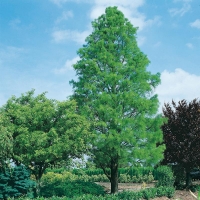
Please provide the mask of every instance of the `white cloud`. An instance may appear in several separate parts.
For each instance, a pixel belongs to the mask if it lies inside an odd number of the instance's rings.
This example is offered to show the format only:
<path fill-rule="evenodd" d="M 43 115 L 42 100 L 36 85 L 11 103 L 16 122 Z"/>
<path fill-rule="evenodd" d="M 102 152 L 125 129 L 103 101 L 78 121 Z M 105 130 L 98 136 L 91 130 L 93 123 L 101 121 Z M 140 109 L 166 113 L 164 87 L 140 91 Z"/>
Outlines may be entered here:
<path fill-rule="evenodd" d="M 141 6 L 144 5 L 145 1 L 145 0 L 122 0 L 124 1 L 118 0 L 104 0 L 98 1 L 100 0 L 96 0 L 94 1 L 96 5 L 107 6 L 105 7 L 110 6 L 123 6 L 127 7 L 136 8 L 136 9 Z"/>
<path fill-rule="evenodd" d="M 104 13 L 105 13 L 105 8 L 109 6 L 117 6 L 119 10 L 123 12 L 126 18 L 128 18 L 135 27 L 139 27 L 139 31 L 143 30 L 145 27 L 155 25 L 153 24 L 160 25 L 161 23 L 160 18 L 157 16 L 156 16 L 152 19 L 146 19 L 146 16 L 138 11 L 138 8 L 144 5 L 146 1 L 142 0 L 134 0 L 136 1 L 130 0 L 123 0 L 125 1 L 117 0 L 104 0 L 98 1 L 100 0 L 95 0 L 95 4 L 91 11 L 90 18 L 93 20 L 97 18 Z"/>
<path fill-rule="evenodd" d="M 128 18 L 135 27 L 139 27 L 139 31 L 143 30 L 144 28 L 149 27 L 155 25 L 160 25 L 161 21 L 159 16 L 155 16 L 155 17 L 151 19 L 147 19 L 147 17 L 142 13 L 138 11 L 138 8 L 144 5 L 145 4 L 145 0 L 122 0 L 124 1 L 118 0 L 87 0 L 79 0 L 81 1 L 76 0 L 75 2 L 87 2 L 94 3 L 94 5 L 91 10 L 90 15 L 91 20 L 97 19 L 100 16 L 105 12 L 106 7 L 111 6 L 117 6 L 119 10 L 123 12 L 126 18 Z M 85 39 L 92 31 L 91 26 L 88 30 L 80 32 L 75 30 L 57 30 L 52 33 L 53 40 L 58 43 L 69 41 L 74 41 L 77 43 L 83 44 L 85 40 Z M 138 43 L 140 46 L 144 44 L 145 40 L 145 37 L 139 37 L 138 39 Z M 55 3 L 59 4 L 62 2 L 71 1 L 69 0 L 50 0 Z M 67 14 L 66 14 L 64 18 L 68 18 L 69 13 Z"/>
<path fill-rule="evenodd" d="M 68 20 L 68 19 L 73 17 L 73 12 L 71 11 L 66 11 L 64 12 L 63 12 L 61 17 L 59 17 L 56 21 L 56 23 L 60 23 L 60 22 Z"/>
<path fill-rule="evenodd" d="M 63 6 L 61 5 L 67 2 L 83 3 L 92 3 L 90 2 L 94 0 L 50 0 L 50 1 L 60 7 L 61 6 Z"/>
<path fill-rule="evenodd" d="M 174 0 L 175 4 L 177 2 L 183 2 L 188 3 L 193 1 L 191 0 Z"/>
<path fill-rule="evenodd" d="M 200 19 L 196 19 L 194 22 L 190 23 L 190 26 L 196 28 L 200 29 Z"/>
<path fill-rule="evenodd" d="M 179 8 L 173 8 L 169 10 L 170 15 L 173 16 L 179 15 L 182 16 L 186 13 L 191 9 L 191 6 L 187 3 L 185 3 L 182 8 L 178 9 Z"/>
<path fill-rule="evenodd" d="M 192 43 L 186 43 L 186 45 L 189 49 L 193 49 L 194 47 Z"/>
<path fill-rule="evenodd" d="M 62 4 L 67 2 L 69 0 L 49 0 L 58 6 L 61 6 Z"/>
<path fill-rule="evenodd" d="M 58 43 L 62 42 L 73 41 L 77 43 L 82 44 L 84 43 L 86 38 L 91 32 L 92 31 L 86 30 L 88 31 L 78 32 L 80 31 L 64 30 L 57 30 L 59 31 L 54 31 L 52 34 L 53 40 Z"/>
<path fill-rule="evenodd" d="M 80 61 L 80 59 L 78 56 L 72 59 L 73 60 L 68 60 L 66 61 L 64 66 L 63 67 L 59 69 L 55 69 L 54 72 L 56 74 L 64 74 L 65 73 L 73 70 L 73 64 L 76 64 L 79 59 Z"/>
<path fill-rule="evenodd" d="M 195 75 L 187 72 L 179 68 L 176 68 L 174 72 L 170 72 L 166 70 L 161 73 L 161 85 L 160 85 L 156 88 L 155 93 L 157 93 L 161 104 L 160 107 L 160 112 L 165 103 L 171 103 L 172 99 L 176 102 L 181 101 L 179 100 L 185 99 L 188 101 L 190 101 L 196 98 L 200 97 L 199 87 L 200 89 L 200 76 Z"/>

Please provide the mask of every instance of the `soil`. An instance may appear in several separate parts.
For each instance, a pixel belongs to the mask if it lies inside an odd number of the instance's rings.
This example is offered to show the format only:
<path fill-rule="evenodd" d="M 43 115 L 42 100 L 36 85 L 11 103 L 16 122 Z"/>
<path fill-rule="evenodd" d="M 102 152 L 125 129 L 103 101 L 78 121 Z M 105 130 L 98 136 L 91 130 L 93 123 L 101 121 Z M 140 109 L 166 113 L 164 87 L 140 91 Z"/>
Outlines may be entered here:
<path fill-rule="evenodd" d="M 119 193 L 120 192 L 124 190 L 129 190 L 136 191 L 140 190 L 144 188 L 144 185 L 141 183 L 119 183 L 118 186 Z M 173 200 L 195 200 L 195 199 L 189 191 L 183 190 L 176 190 L 173 198 L 170 199 Z M 98 184 L 103 186 L 108 194 L 109 192 L 110 194 L 110 183 L 98 182 Z M 154 200 L 169 200 L 169 198 L 167 197 L 156 197 L 158 198 L 154 198 Z M 146 188 L 154 187 L 154 183 L 150 183 L 145 185 Z M 200 184 L 200 181 L 196 182 L 194 183 L 196 184 Z M 197 192 L 193 193 L 197 196 Z"/>

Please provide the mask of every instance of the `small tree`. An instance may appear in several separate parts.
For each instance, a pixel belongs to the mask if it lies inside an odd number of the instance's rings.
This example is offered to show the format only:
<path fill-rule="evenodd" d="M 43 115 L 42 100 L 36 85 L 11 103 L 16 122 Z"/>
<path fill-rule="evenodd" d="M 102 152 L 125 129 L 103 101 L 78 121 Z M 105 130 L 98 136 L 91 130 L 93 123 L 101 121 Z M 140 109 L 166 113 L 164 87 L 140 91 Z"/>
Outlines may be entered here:
<path fill-rule="evenodd" d="M 30 179 L 30 171 L 25 168 L 27 167 L 21 166 L 17 166 L 13 167 L 7 168 L 9 167 L 4 168 L 1 168 L 0 173 L 0 199 L 8 199 L 6 198 L 25 196 L 33 197 L 33 187 L 35 187 L 35 182 L 31 180 Z"/>
<path fill-rule="evenodd" d="M 156 147 L 156 142 L 162 141 L 162 133 L 160 127 L 164 120 L 160 115 L 156 115 L 159 103 L 157 95 L 153 95 L 153 90 L 160 82 L 160 74 L 153 75 L 145 69 L 150 61 L 140 50 L 137 45 L 136 38 L 136 29 L 132 25 L 116 7 L 108 7 L 103 15 L 102 15 L 92 23 L 93 31 L 86 39 L 86 44 L 78 52 L 81 59 L 74 66 L 79 81 L 71 81 L 74 89 L 74 97 L 78 103 L 81 113 L 86 116 L 92 125 L 92 132 L 96 135 L 96 139 L 92 143 L 93 147 L 92 150 L 94 161 L 98 167 L 102 168 L 109 179 L 111 183 L 111 193 L 118 192 L 118 168 L 120 163 L 132 164 L 145 162 L 149 164 L 154 164 L 161 159 L 164 146 Z M 106 167 L 110 169 L 110 173 L 107 173 Z"/>
<path fill-rule="evenodd" d="M 163 112 L 164 116 L 168 118 L 168 122 L 163 125 L 162 128 L 164 139 L 164 144 L 166 145 L 166 149 L 164 152 L 164 160 L 161 162 L 164 164 L 171 163 L 183 166 L 186 172 L 186 187 L 189 187 L 191 183 L 190 174 L 190 170 L 195 167 L 200 167 L 200 148 L 199 150 L 200 142 L 200 102 L 195 99 L 188 104 L 186 100 L 179 101 L 177 106 L 173 100 L 172 102 L 172 106 L 168 103 L 164 105 Z"/>
<path fill-rule="evenodd" d="M 45 93 L 39 95 L 35 97 L 34 94 L 34 90 L 32 90 L 18 98 L 14 96 L 10 99 L 7 102 L 2 108 L 0 114 L 6 122 L 8 131 L 12 134 L 13 142 L 13 152 L 11 157 L 17 166 L 18 165 L 22 164 L 29 168 L 35 176 L 37 181 L 38 191 L 39 193 L 40 180 L 45 170 L 49 165 L 53 165 L 63 160 L 68 160 L 66 159 L 81 157 L 83 153 L 87 152 L 89 139 L 90 139 L 89 124 L 84 117 L 77 114 L 77 106 L 75 101 L 65 101 L 61 102 L 46 98 Z"/>

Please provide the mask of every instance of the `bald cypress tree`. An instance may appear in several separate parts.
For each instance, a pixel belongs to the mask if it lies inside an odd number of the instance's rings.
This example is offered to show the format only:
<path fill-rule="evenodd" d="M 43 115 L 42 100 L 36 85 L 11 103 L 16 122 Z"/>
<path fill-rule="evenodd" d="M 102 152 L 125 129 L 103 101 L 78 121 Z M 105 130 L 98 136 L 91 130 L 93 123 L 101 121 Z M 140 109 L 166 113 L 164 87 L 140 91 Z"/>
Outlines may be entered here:
<path fill-rule="evenodd" d="M 94 161 L 98 167 L 101 167 L 110 180 L 111 184 L 111 193 L 118 192 L 118 168 L 120 163 L 135 164 L 136 162 L 150 164 L 158 162 L 162 157 L 164 146 L 156 147 L 156 143 L 162 140 L 162 134 L 160 127 L 163 123 L 163 119 L 160 115 L 156 115 L 159 103 L 157 95 L 153 95 L 153 90 L 160 82 L 160 74 L 152 74 L 146 70 L 149 63 L 147 56 L 141 52 L 137 45 L 136 38 L 136 33 L 137 29 L 125 18 L 122 12 L 115 7 L 108 7 L 103 15 L 92 22 L 93 32 L 86 39 L 86 43 L 78 52 L 80 59 L 74 66 L 78 79 L 77 81 L 71 80 L 74 91 L 73 97 L 78 103 L 81 113 L 85 115 L 92 124 L 91 128 L 96 137 L 92 144 L 92 153 Z M 109 168 L 110 172 L 105 169 Z"/>

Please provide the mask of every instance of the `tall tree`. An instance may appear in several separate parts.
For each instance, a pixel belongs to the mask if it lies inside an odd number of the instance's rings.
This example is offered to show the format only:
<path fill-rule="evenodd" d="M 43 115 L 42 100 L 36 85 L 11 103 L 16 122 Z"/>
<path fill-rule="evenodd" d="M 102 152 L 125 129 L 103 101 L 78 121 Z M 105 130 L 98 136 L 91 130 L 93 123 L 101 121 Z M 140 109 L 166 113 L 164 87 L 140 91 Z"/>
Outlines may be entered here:
<path fill-rule="evenodd" d="M 179 165 L 185 168 L 186 174 L 186 188 L 191 184 L 190 174 L 190 170 L 195 167 L 200 167 L 200 148 L 199 150 L 200 142 L 200 102 L 195 99 L 188 104 L 186 100 L 179 101 L 177 106 L 173 100 L 172 102 L 172 106 L 168 103 L 164 105 L 163 112 L 164 116 L 168 118 L 168 122 L 163 125 L 162 128 L 164 139 L 163 143 L 167 146 L 164 152 L 164 159 L 161 163 L 166 164 L 171 163 Z"/>
<path fill-rule="evenodd" d="M 133 26 L 116 7 L 108 7 L 103 15 L 92 22 L 93 32 L 86 39 L 86 44 L 78 52 L 80 59 L 74 66 L 78 79 L 77 81 L 71 80 L 74 91 L 73 97 L 78 103 L 81 113 L 85 115 L 92 124 L 92 130 L 95 134 L 96 138 L 93 142 L 93 147 L 92 151 L 95 163 L 102 168 L 110 180 L 111 184 L 111 193 L 118 192 L 118 167 L 120 163 L 134 163 L 138 162 L 155 163 L 161 159 L 164 146 L 156 147 L 156 142 L 162 141 L 162 133 L 160 127 L 163 123 L 163 119 L 160 115 L 156 115 L 159 104 L 157 95 L 153 95 L 153 90 L 160 82 L 160 74 L 153 75 L 145 69 L 149 63 L 147 56 L 143 54 L 137 46 L 136 37 L 136 30 Z M 110 174 L 106 173 L 106 168 L 110 168 Z"/>
<path fill-rule="evenodd" d="M 1 108 L 0 113 L 3 118 L 6 122 L 8 131 L 12 134 L 13 142 L 13 149 L 12 160 L 18 165 L 22 164 L 30 168 L 36 178 L 39 191 L 40 180 L 46 168 L 51 164 L 55 164 L 60 161 L 70 159 L 68 158 L 80 157 L 87 151 L 90 135 L 89 128 L 89 124 L 84 117 L 77 114 L 77 106 L 75 101 L 69 101 L 69 100 L 61 102 L 47 98 L 44 93 L 34 97 L 34 90 L 33 90 L 21 95 L 18 99 L 14 96 L 8 100 L 6 104 Z"/>

